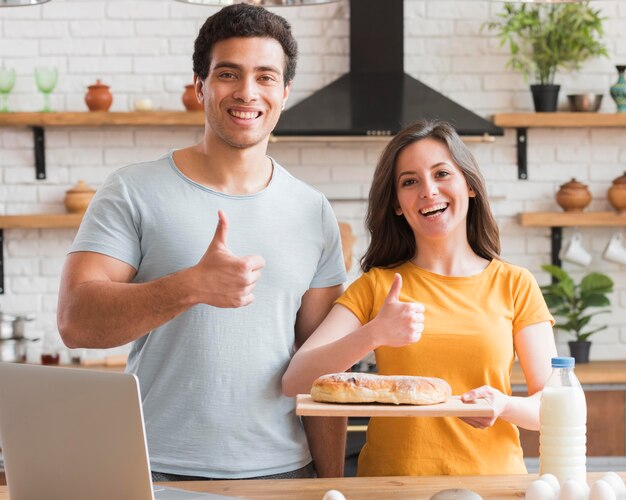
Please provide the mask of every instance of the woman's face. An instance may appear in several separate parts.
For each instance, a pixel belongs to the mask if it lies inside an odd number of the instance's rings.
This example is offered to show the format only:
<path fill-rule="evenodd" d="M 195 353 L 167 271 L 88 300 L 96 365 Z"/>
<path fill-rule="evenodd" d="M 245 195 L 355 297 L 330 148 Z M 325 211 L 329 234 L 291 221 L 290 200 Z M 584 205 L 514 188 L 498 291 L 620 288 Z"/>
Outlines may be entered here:
<path fill-rule="evenodd" d="M 455 238 L 466 238 L 466 221 L 470 197 L 476 196 L 469 187 L 461 170 L 453 161 L 446 145 L 438 140 L 427 138 L 418 141 L 404 148 L 397 157 L 395 168 L 395 183 L 398 206 L 395 213 L 404 216 L 415 234 L 416 241 L 432 239 Z"/>

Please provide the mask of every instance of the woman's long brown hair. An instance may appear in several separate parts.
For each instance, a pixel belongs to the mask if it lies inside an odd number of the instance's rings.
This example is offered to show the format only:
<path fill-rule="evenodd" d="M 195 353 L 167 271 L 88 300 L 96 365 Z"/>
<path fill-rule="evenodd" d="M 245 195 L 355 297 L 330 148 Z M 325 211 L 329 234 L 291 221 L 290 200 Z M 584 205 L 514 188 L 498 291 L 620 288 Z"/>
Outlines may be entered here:
<path fill-rule="evenodd" d="M 461 170 L 469 187 L 474 191 L 475 197 L 470 198 L 466 226 L 468 241 L 473 251 L 478 255 L 489 260 L 499 258 L 500 252 L 499 230 L 490 208 L 484 180 L 475 158 L 450 124 L 442 121 L 421 120 L 407 127 L 395 136 L 386 147 L 380 157 L 373 178 L 369 196 L 369 203 L 365 223 L 370 235 L 370 245 L 361 260 L 361 267 L 364 273 L 374 267 L 388 268 L 398 266 L 416 256 L 417 248 L 413 232 L 404 216 L 396 216 L 397 196 L 395 184 L 395 166 L 398 155 L 407 146 L 425 138 L 432 138 L 446 145 L 454 162 Z"/>

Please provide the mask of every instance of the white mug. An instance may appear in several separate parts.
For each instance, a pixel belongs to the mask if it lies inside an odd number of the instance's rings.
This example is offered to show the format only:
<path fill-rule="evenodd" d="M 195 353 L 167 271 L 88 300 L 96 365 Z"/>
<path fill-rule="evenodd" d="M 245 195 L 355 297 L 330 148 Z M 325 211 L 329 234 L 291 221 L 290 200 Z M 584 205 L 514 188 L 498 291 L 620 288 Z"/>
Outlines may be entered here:
<path fill-rule="evenodd" d="M 605 249 L 603 253 L 603 258 L 608 261 L 623 265 L 626 265 L 626 249 L 623 245 L 623 235 L 620 233 L 615 233 L 611 238 Z"/>
<path fill-rule="evenodd" d="M 585 249 L 582 245 L 582 235 L 576 231 L 572 236 L 568 244 L 563 247 L 559 256 L 561 260 L 576 264 L 582 266 L 587 266 L 591 263 L 592 257 Z"/>

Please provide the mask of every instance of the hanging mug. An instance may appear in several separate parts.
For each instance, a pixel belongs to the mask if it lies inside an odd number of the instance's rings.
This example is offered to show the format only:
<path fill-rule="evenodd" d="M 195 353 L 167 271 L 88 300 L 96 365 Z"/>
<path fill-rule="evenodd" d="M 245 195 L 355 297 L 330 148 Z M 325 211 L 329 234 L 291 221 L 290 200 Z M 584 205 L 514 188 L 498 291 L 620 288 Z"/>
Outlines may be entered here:
<path fill-rule="evenodd" d="M 582 235 L 576 231 L 572 236 L 568 244 L 564 246 L 559 257 L 562 260 L 582 266 L 586 267 L 591 263 L 592 257 L 582 245 Z"/>

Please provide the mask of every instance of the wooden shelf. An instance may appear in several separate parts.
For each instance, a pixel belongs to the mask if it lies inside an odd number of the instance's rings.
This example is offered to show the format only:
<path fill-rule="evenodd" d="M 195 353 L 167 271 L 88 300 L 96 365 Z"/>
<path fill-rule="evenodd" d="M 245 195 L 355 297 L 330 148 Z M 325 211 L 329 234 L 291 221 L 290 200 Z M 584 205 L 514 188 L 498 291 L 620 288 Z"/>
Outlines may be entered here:
<path fill-rule="evenodd" d="M 65 228 L 78 228 L 83 217 L 83 214 L 69 213 L 64 214 L 43 214 L 21 215 L 8 215 L 0 216 L 0 230 L 5 229 L 27 228 L 32 229 Z"/>
<path fill-rule="evenodd" d="M 168 111 L 149 111 L 146 112 L 20 112 L 0 114 L 0 126 L 46 127 L 69 126 L 202 126 L 204 122 L 204 112 Z"/>
<path fill-rule="evenodd" d="M 525 227 L 577 227 L 604 226 L 626 226 L 626 212 L 528 212 L 519 214 L 520 224 Z"/>
<path fill-rule="evenodd" d="M 553 113 L 507 113 L 494 115 L 494 124 L 501 127 L 518 128 L 569 128 L 592 127 L 626 127 L 626 113 L 596 113 L 574 112 L 557 112 Z"/>
<path fill-rule="evenodd" d="M 517 152 L 518 178 L 522 180 L 528 180 L 527 157 L 528 137 L 527 128 L 561 128 L 626 127 L 626 113 L 596 113 L 574 112 L 556 112 L 554 113 L 507 113 L 494 115 L 494 124 L 500 127 L 517 128 Z"/>

